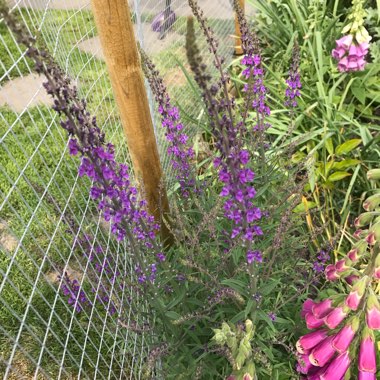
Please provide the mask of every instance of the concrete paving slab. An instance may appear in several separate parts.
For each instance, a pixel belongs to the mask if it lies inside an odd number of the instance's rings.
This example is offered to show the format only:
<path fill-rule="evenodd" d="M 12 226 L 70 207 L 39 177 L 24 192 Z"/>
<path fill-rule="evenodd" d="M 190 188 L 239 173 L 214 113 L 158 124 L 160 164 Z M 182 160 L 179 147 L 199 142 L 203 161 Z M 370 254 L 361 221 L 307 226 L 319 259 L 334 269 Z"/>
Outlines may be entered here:
<path fill-rule="evenodd" d="M 21 113 L 24 109 L 39 105 L 45 105 L 49 106 L 53 104 L 51 97 L 46 92 L 42 85 L 45 80 L 44 78 L 36 74 L 31 74 L 26 76 L 17 78 L 8 82 L 2 87 L 0 87 L 0 106 L 4 106 L 6 105 L 11 108 L 14 112 Z"/>

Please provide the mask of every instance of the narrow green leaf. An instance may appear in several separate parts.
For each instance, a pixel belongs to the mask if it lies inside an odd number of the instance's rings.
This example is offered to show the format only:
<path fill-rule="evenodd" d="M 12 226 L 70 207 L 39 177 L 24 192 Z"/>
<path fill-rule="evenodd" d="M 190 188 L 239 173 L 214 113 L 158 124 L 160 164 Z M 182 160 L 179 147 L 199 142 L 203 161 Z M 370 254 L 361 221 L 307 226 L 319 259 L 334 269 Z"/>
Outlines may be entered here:
<path fill-rule="evenodd" d="M 302 213 L 306 212 L 306 209 L 305 204 L 306 203 L 302 202 L 293 209 L 293 212 L 296 213 Z M 307 210 L 311 209 L 316 207 L 317 205 L 316 203 L 311 201 L 307 201 Z"/>
<path fill-rule="evenodd" d="M 334 154 L 334 148 L 332 138 L 328 138 L 326 141 L 326 145 L 325 146 L 329 154 L 332 155 Z"/>
<path fill-rule="evenodd" d="M 354 149 L 359 145 L 361 144 L 362 140 L 360 139 L 351 139 L 338 146 L 337 147 L 335 151 L 336 155 L 346 154 L 353 150 Z"/>
<path fill-rule="evenodd" d="M 337 171 L 328 177 L 328 181 L 333 182 L 335 182 L 343 179 L 351 175 L 352 174 L 344 171 Z"/>
<path fill-rule="evenodd" d="M 346 159 L 344 160 L 339 162 L 335 162 L 333 166 L 334 169 L 338 169 L 340 170 L 342 169 L 346 169 L 353 166 L 357 166 L 356 165 L 361 163 L 361 161 L 357 159 Z"/>

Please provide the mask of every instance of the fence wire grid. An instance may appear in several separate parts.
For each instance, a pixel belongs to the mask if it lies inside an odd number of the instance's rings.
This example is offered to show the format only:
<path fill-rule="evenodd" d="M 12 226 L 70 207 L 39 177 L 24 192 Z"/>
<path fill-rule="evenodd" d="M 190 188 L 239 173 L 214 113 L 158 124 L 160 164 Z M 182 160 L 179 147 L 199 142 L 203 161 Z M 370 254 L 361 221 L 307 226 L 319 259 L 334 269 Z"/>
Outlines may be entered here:
<path fill-rule="evenodd" d="M 67 137 L 42 86 L 44 80 L 35 74 L 23 47 L 18 46 L 13 35 L 0 19 L 0 374 L 5 379 L 140 379 L 151 346 L 155 343 L 150 333 L 135 332 L 133 326 L 142 326 L 150 320 L 149 307 L 135 288 L 134 269 L 129 258 L 127 244 L 117 242 L 111 235 L 109 225 L 101 219 L 89 195 L 89 181 L 79 178 L 77 172 L 78 161 L 67 153 Z M 129 156 L 92 14 L 89 0 L 7 0 L 11 9 L 41 44 L 46 46 L 60 65 L 78 86 L 80 96 L 86 99 L 90 111 L 97 116 L 98 124 L 115 146 L 117 161 L 129 162 Z M 142 46 L 153 59 L 164 78 L 172 99 L 196 118 L 197 106 L 191 95 L 191 88 L 182 69 L 186 69 L 184 42 L 186 18 L 191 12 L 186 0 L 130 0 L 136 35 Z M 201 0 L 200 4 L 220 42 L 220 52 L 229 60 L 233 56 L 234 14 L 229 0 Z M 166 155 L 167 147 L 151 95 L 148 91 L 158 145 L 165 174 L 170 183 L 171 174 Z M 152 21 L 169 4 L 177 19 L 161 40 L 160 32 L 152 31 Z"/>

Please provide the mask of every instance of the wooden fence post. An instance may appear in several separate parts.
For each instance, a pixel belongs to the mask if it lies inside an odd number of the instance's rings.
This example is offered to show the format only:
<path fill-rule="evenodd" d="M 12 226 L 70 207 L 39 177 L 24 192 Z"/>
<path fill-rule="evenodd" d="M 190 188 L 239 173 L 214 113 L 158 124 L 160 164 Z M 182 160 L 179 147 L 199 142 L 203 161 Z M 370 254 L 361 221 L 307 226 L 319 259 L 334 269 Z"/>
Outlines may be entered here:
<path fill-rule="evenodd" d="M 169 234 L 166 226 L 162 219 L 161 215 L 169 212 L 169 207 L 166 192 L 162 187 L 162 171 L 146 92 L 129 8 L 127 0 L 91 0 L 92 9 L 110 77 L 115 98 L 118 107 L 130 154 L 136 178 L 142 181 L 140 185 L 144 192 L 148 205 L 149 212 L 161 223 L 161 233 L 164 239 L 168 238 Z"/>
<path fill-rule="evenodd" d="M 242 55 L 243 53 L 241 37 L 241 34 L 238 19 L 236 13 L 235 15 L 235 36 L 236 34 L 237 38 L 235 38 L 235 55 Z M 245 0 L 239 0 L 240 6 L 244 13 L 245 7 Z"/>

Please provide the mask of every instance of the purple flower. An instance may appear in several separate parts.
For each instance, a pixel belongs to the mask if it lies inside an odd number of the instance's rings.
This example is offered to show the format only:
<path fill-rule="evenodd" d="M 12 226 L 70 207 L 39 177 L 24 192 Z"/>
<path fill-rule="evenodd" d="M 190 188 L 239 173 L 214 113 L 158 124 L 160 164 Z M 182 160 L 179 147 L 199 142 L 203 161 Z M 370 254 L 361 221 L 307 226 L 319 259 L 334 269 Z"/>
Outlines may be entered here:
<path fill-rule="evenodd" d="M 247 260 L 248 264 L 252 264 L 254 262 L 260 262 L 260 264 L 263 260 L 262 254 L 261 252 L 256 250 L 257 251 L 248 251 L 246 255 Z"/>
<path fill-rule="evenodd" d="M 302 86 L 300 79 L 299 64 L 300 59 L 300 55 L 299 48 L 296 42 L 293 49 L 292 59 L 292 63 L 289 72 L 289 78 L 286 80 L 287 86 L 285 94 L 285 105 L 289 107 L 297 107 L 297 102 L 296 98 L 300 96 L 300 90 Z"/>
<path fill-rule="evenodd" d="M 145 53 L 141 52 L 143 63 L 143 68 L 158 105 L 158 110 L 161 116 L 161 124 L 166 130 L 166 138 L 169 142 L 169 146 L 167 150 L 168 156 L 171 157 L 171 164 L 176 174 L 176 178 L 179 182 L 182 195 L 187 199 L 191 192 L 198 192 L 196 186 L 195 177 L 191 167 L 191 163 L 194 159 L 194 153 L 192 148 L 188 145 L 189 139 L 188 135 L 182 131 L 184 126 L 180 121 L 180 117 L 178 108 L 173 106 L 166 88 L 158 72 L 153 63 Z"/>

